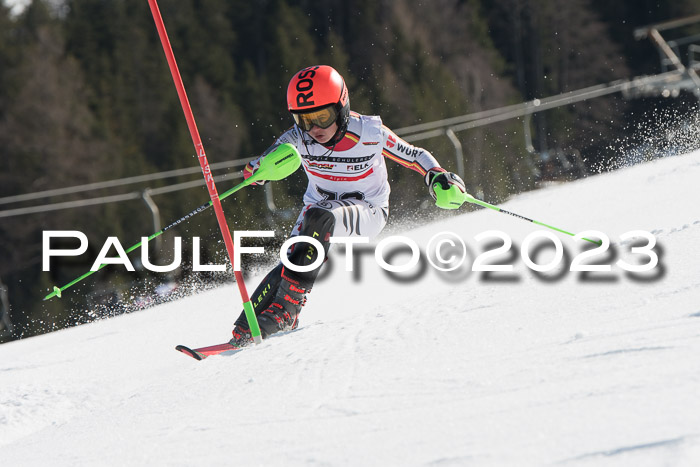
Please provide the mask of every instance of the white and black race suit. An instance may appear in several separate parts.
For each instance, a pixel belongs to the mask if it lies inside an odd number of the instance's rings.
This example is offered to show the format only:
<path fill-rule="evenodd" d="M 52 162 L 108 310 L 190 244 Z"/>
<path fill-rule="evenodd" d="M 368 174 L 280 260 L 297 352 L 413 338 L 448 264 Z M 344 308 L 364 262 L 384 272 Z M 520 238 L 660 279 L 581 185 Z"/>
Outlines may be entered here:
<path fill-rule="evenodd" d="M 322 208 L 332 212 L 336 219 L 333 237 L 362 236 L 372 238 L 379 234 L 384 227 L 388 218 L 390 189 L 385 159 L 390 159 L 425 176 L 429 169 L 442 170 L 434 157 L 426 150 L 410 145 L 384 126 L 379 116 L 365 116 L 351 112 L 347 131 L 343 139 L 333 146 L 328 146 L 318 143 L 295 125 L 284 133 L 264 154 L 250 163 L 248 170 L 256 170 L 262 158 L 280 144 L 289 143 L 296 147 L 302 158 L 302 164 L 309 181 L 303 200 L 305 204 L 292 231 L 292 236 L 298 235 L 305 212 L 312 207 Z"/>

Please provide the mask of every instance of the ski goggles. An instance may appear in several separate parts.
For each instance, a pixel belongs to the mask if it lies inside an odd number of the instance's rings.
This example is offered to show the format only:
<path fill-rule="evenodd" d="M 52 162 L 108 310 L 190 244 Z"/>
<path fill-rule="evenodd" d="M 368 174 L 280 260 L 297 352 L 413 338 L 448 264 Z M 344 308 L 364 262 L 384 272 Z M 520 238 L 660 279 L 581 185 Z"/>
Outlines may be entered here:
<path fill-rule="evenodd" d="M 291 113 L 297 125 L 304 131 L 310 131 L 314 125 L 322 129 L 325 129 L 331 126 L 338 119 L 338 112 L 335 105 L 331 105 L 315 111 L 300 113 Z"/>

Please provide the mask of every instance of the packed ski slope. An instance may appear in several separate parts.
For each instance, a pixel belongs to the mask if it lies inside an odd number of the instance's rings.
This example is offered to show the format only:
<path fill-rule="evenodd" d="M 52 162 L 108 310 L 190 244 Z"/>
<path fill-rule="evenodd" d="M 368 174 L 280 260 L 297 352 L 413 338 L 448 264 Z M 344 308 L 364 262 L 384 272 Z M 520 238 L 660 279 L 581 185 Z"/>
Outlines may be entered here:
<path fill-rule="evenodd" d="M 521 242 L 538 226 L 487 209 L 467 213 L 404 233 L 424 248 L 435 233 L 451 230 L 465 240 L 471 253 L 460 270 L 438 274 L 429 264 L 422 275 L 393 280 L 367 254 L 358 259 L 359 274 L 344 272 L 342 247 L 335 252 L 332 274 L 316 286 L 302 315 L 301 329 L 242 352 L 196 361 L 173 350 L 176 344 L 203 346 L 225 341 L 241 303 L 233 285 L 140 312 L 0 346 L 0 463 L 5 466 L 156 465 L 560 465 L 700 466 L 700 152 L 644 164 L 519 196 L 502 207 L 574 232 L 593 229 L 607 233 L 620 255 L 601 255 L 594 261 L 613 265 L 611 272 L 585 275 L 561 269 L 538 278 L 520 259 Z M 475 255 L 485 248 L 473 236 L 495 228 L 513 237 L 513 250 L 493 260 L 516 265 L 512 273 L 483 274 L 469 271 Z M 620 257 L 631 263 L 646 263 L 644 256 L 630 253 L 628 244 L 620 245 L 619 235 L 639 228 L 655 234 L 660 264 L 649 273 L 630 276 L 613 264 Z M 558 234 L 568 254 L 567 265 L 583 246 L 568 236 Z M 554 250 L 545 248 L 536 261 L 546 263 Z M 392 260 L 398 265 L 409 258 L 401 253 Z"/>

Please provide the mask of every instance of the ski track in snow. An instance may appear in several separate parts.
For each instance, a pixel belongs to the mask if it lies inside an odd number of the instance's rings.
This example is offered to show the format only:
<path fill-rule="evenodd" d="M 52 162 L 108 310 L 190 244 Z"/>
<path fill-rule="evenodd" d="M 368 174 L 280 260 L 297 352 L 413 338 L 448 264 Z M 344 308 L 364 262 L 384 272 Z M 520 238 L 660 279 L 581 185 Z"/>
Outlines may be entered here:
<path fill-rule="evenodd" d="M 343 270 L 344 258 L 336 258 L 330 277 L 316 285 L 303 312 L 299 330 L 268 339 L 263 345 L 197 362 L 173 350 L 175 344 L 197 346 L 225 342 L 241 307 L 235 286 L 228 286 L 143 311 L 0 346 L 0 457 L 3 465 L 58 466 L 89 465 L 430 465 L 700 466 L 700 213 L 699 208 L 700 152 L 660 160 L 521 195 L 503 204 L 503 208 L 576 232 L 591 229 L 606 232 L 624 260 L 632 256 L 618 236 L 639 229 L 655 234 L 661 264 L 653 275 L 630 276 L 619 270 L 585 275 L 568 272 L 556 278 L 539 278 L 515 256 L 515 272 L 486 276 L 464 269 L 445 276 L 429 268 L 418 280 L 392 281 L 370 258 L 362 260 L 359 282 Z M 516 249 L 537 226 L 486 209 L 442 220 L 404 233 L 424 246 L 436 232 L 455 231 L 477 252 L 476 234 L 495 229 L 509 233 Z M 575 255 L 580 245 L 561 235 L 565 248 Z"/>

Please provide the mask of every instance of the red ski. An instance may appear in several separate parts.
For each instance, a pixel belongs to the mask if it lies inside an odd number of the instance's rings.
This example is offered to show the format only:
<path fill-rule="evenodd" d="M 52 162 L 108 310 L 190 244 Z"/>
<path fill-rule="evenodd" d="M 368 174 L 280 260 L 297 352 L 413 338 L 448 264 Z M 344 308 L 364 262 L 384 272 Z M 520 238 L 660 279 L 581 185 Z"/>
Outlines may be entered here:
<path fill-rule="evenodd" d="M 180 345 L 176 346 L 175 349 L 197 360 L 202 360 L 210 356 L 228 352 L 237 351 L 242 349 L 242 347 L 238 347 L 228 343 L 221 344 L 193 349 Z"/>

